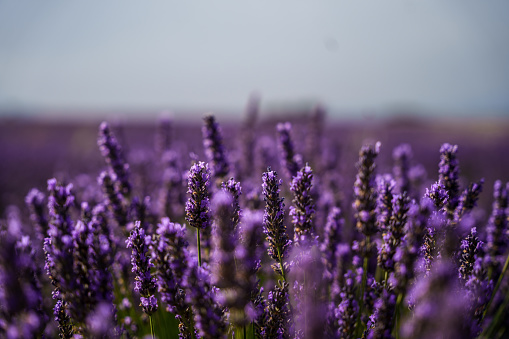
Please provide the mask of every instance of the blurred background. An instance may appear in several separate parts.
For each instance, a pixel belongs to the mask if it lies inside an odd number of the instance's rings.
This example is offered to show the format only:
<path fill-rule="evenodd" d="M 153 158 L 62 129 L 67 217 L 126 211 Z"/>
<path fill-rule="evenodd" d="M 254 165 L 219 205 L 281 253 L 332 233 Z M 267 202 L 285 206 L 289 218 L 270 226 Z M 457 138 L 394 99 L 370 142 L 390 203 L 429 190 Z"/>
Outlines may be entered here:
<path fill-rule="evenodd" d="M 386 145 L 386 158 L 390 159 L 392 148 L 401 142 L 409 142 L 430 171 L 436 171 L 439 146 L 444 142 L 459 143 L 463 172 L 467 179 L 477 180 L 481 177 L 508 179 L 509 111 L 509 2 L 388 0 L 307 2 L 301 1 L 258 1 L 249 3 L 234 1 L 107 1 L 68 2 L 58 1 L 0 1 L 0 190 L 0 213 L 8 203 L 21 203 L 30 186 L 44 189 L 47 178 L 62 172 L 70 179 L 82 171 L 92 173 L 102 165 L 96 142 L 98 123 L 105 119 L 123 128 L 125 148 L 140 148 L 153 142 L 153 134 L 162 111 L 170 111 L 176 125 L 175 138 L 194 136 L 196 152 L 200 153 L 202 114 L 212 110 L 226 130 L 243 119 L 248 98 L 258 98 L 260 126 L 265 122 L 270 133 L 275 134 L 274 123 L 283 120 L 305 121 L 316 104 L 321 104 L 326 112 L 326 131 L 340 139 L 341 144 L 354 155 L 365 140 L 382 140 Z"/>

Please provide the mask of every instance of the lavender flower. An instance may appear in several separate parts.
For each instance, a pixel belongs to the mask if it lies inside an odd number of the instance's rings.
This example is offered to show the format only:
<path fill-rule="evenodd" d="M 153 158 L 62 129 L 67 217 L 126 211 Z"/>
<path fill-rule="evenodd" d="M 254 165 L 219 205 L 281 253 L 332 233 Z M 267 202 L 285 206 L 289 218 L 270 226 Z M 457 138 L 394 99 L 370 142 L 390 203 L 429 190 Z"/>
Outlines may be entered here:
<path fill-rule="evenodd" d="M 151 247 L 153 260 L 156 270 L 157 284 L 158 290 L 161 295 L 161 299 L 167 306 L 167 311 L 175 314 L 175 318 L 179 321 L 179 338 L 192 338 L 193 332 L 193 316 L 191 306 L 186 301 L 186 294 L 182 286 L 186 277 L 189 258 L 188 243 L 185 238 L 185 228 L 178 224 L 170 222 L 169 218 L 162 218 L 157 230 L 158 238 L 156 243 L 152 243 Z"/>
<path fill-rule="evenodd" d="M 238 240 L 235 230 L 234 217 L 233 197 L 228 192 L 220 191 L 213 196 L 212 204 L 216 223 L 213 234 L 214 251 L 211 260 L 212 284 L 223 290 L 232 289 L 236 286 L 236 281 L 235 260 L 234 256 L 235 246 Z M 229 306 L 234 300 L 225 300 L 225 306 Z"/>
<path fill-rule="evenodd" d="M 97 141 L 100 151 L 106 162 L 115 176 L 112 176 L 116 192 L 121 194 L 125 197 L 129 197 L 131 192 L 131 185 L 129 181 L 129 166 L 125 161 L 122 149 L 115 136 L 111 130 L 107 122 L 102 122 L 99 129 L 99 136 Z"/>
<path fill-rule="evenodd" d="M 290 314 L 288 292 L 288 283 L 279 281 L 274 290 L 268 293 L 266 312 L 268 317 L 266 321 L 265 326 L 262 330 L 262 338 L 277 338 L 286 339 L 291 337 L 290 328 Z"/>
<path fill-rule="evenodd" d="M 378 188 L 378 195 L 376 211 L 377 217 L 377 224 L 379 229 L 383 237 L 389 230 L 389 224 L 392 217 L 392 209 L 393 191 L 396 185 L 396 183 L 392 177 L 388 174 L 382 176 L 377 176 L 376 180 Z"/>
<path fill-rule="evenodd" d="M 188 176 L 188 189 L 187 193 L 191 195 L 186 204 L 186 219 L 189 223 L 190 226 L 201 229 L 211 229 L 210 206 L 209 188 L 210 182 L 210 172 L 208 164 L 202 162 L 198 162 L 193 165 L 190 170 Z"/>
<path fill-rule="evenodd" d="M 381 296 L 375 303 L 374 311 L 370 318 L 367 326 L 368 328 L 368 332 L 366 338 L 371 339 L 390 339 L 394 338 L 391 334 L 394 322 L 394 314 L 396 307 L 396 295 L 390 291 L 384 290 Z"/>
<path fill-rule="evenodd" d="M 286 171 L 290 179 L 297 175 L 298 170 L 302 167 L 302 160 L 301 156 L 295 153 L 294 146 L 290 134 L 292 126 L 289 122 L 277 124 L 277 130 L 279 137 L 279 145 L 281 156 L 281 160 L 282 166 Z"/>
<path fill-rule="evenodd" d="M 464 191 L 459 198 L 458 206 L 455 211 L 454 218 L 454 222 L 458 223 L 464 215 L 472 210 L 476 206 L 478 198 L 483 189 L 484 179 L 482 179 L 476 183 L 471 183 Z"/>
<path fill-rule="evenodd" d="M 156 297 L 155 299 L 156 280 L 152 276 L 149 269 L 154 266 L 149 256 L 147 256 L 149 247 L 151 246 L 152 241 L 150 236 L 146 234 L 139 221 L 137 221 L 129 237 L 126 241 L 127 248 L 131 248 L 132 250 L 131 260 L 132 268 L 132 272 L 135 273 L 135 285 L 134 290 L 141 295 L 140 299 L 143 310 L 149 316 L 156 311 L 158 307 Z"/>
<path fill-rule="evenodd" d="M 290 188 L 294 193 L 294 197 L 293 201 L 294 205 L 290 207 L 290 213 L 294 227 L 295 233 L 294 237 L 295 243 L 303 240 L 312 238 L 314 234 L 313 217 L 314 219 L 315 208 L 311 193 L 313 173 L 310 167 L 306 165 L 296 173 L 296 174 L 293 178 Z"/>
<path fill-rule="evenodd" d="M 116 174 L 104 171 L 99 174 L 98 181 L 99 185 L 102 187 L 105 197 L 105 204 L 111 212 L 118 225 L 122 227 L 122 228 L 126 228 L 128 220 L 128 212 L 127 207 L 128 203 L 122 194 L 118 193 L 115 188 L 114 185 Z"/>
<path fill-rule="evenodd" d="M 262 256 L 264 249 L 263 245 L 262 220 L 263 216 L 261 212 L 247 210 L 239 227 L 239 235 L 240 241 L 237 241 L 235 249 L 235 255 L 237 262 L 236 276 L 235 307 L 245 316 L 241 319 L 238 319 L 230 307 L 230 318 L 233 323 L 241 326 L 245 325 L 247 321 L 254 321 L 258 328 L 262 327 L 265 319 L 265 301 L 261 292 L 263 289 L 259 287 L 259 282 L 255 274 L 260 270 Z"/>
<path fill-rule="evenodd" d="M 443 209 L 448 204 L 449 196 L 449 195 L 442 181 L 438 181 L 432 185 L 430 189 L 426 188 L 426 191 L 425 196 L 433 201 L 435 208 L 439 211 Z"/>
<path fill-rule="evenodd" d="M 279 197 L 280 187 L 282 183 L 281 179 L 277 180 L 277 173 L 269 168 L 262 175 L 263 182 L 262 187 L 263 188 L 264 200 L 266 203 L 263 222 L 264 226 L 264 233 L 266 234 L 269 244 L 268 253 L 271 258 L 277 262 L 276 266 L 273 266 L 276 272 L 281 274 L 285 280 L 285 269 L 284 260 L 289 247 L 291 243 L 286 233 L 286 227 L 284 224 L 284 198 Z"/>
<path fill-rule="evenodd" d="M 344 223 L 344 220 L 341 209 L 338 207 L 333 207 L 329 213 L 327 218 L 327 222 L 325 228 L 325 236 L 322 244 L 321 245 L 321 250 L 323 254 L 323 259 L 325 266 L 327 276 L 329 280 L 332 279 L 332 275 L 337 268 L 337 260 L 336 255 L 337 251 L 337 247 L 342 241 L 342 235 Z"/>
<path fill-rule="evenodd" d="M 203 143 L 205 149 L 205 153 L 209 162 L 211 165 L 212 176 L 217 179 L 222 181 L 222 179 L 228 176 L 230 170 L 223 144 L 222 133 L 220 128 L 212 114 L 209 114 L 204 117 L 204 126 L 202 127 Z"/>
<path fill-rule="evenodd" d="M 95 301 L 93 297 L 92 285 L 90 273 L 95 269 L 91 265 L 93 260 L 92 255 L 92 235 L 87 225 L 86 225 L 79 219 L 72 233 L 73 249 L 73 269 L 75 276 L 75 290 L 70 293 L 66 299 L 69 302 L 67 307 L 72 319 L 80 326 L 83 325 L 88 314 L 94 307 Z"/>
<path fill-rule="evenodd" d="M 91 252 L 89 260 L 91 261 L 94 268 L 90 273 L 91 277 L 92 290 L 95 296 L 96 304 L 103 303 L 113 303 L 113 283 L 110 268 L 113 263 L 113 255 L 117 245 L 113 242 L 111 231 L 109 227 L 105 206 L 101 204 L 94 206 L 92 213 L 92 217 L 88 225 L 90 233 L 89 237 L 93 238 L 87 242 L 91 244 Z"/>
<path fill-rule="evenodd" d="M 217 302 L 214 289 L 211 282 L 210 272 L 206 263 L 202 264 L 202 266 L 198 266 L 198 262 L 194 259 L 188 261 L 188 265 L 183 285 L 186 291 L 186 302 L 191 305 L 195 316 L 195 323 L 199 336 L 205 339 L 226 338 L 226 329 L 227 329 L 224 312 Z"/>
<path fill-rule="evenodd" d="M 456 155 L 459 146 L 445 143 L 440 148 L 439 179 L 439 181 L 443 183 L 445 189 L 448 195 L 448 199 L 444 207 L 449 218 L 452 219 L 454 215 L 454 212 L 459 202 L 459 185 L 458 181 L 459 177 L 459 164 Z"/>
<path fill-rule="evenodd" d="M 476 258 L 484 243 L 478 239 L 476 227 L 472 227 L 470 232 L 465 239 L 462 239 L 460 249 L 461 253 L 460 262 L 459 272 L 459 276 L 465 283 L 469 279 L 472 274 Z"/>
<path fill-rule="evenodd" d="M 160 214 L 170 217 L 171 220 L 182 216 L 182 206 L 184 201 L 185 201 L 183 188 L 184 186 L 183 177 L 178 164 L 178 153 L 174 151 L 166 151 L 162 157 L 162 161 L 165 166 L 162 177 L 163 183 L 159 195 L 159 208 Z"/>
<path fill-rule="evenodd" d="M 232 197 L 232 207 L 234 208 L 232 216 L 233 223 L 236 228 L 241 218 L 241 210 L 239 202 L 242 191 L 241 187 L 240 182 L 236 182 L 234 178 L 230 178 L 227 182 L 223 182 L 221 187 L 223 191 L 228 192 Z"/>
<path fill-rule="evenodd" d="M 402 144 L 393 149 L 393 154 L 392 154 L 394 162 L 393 172 L 396 182 L 395 189 L 396 187 L 396 193 L 400 193 L 407 192 L 408 195 L 410 195 L 410 181 L 409 177 L 410 165 L 410 161 L 413 157 L 411 146 L 408 144 Z"/>
<path fill-rule="evenodd" d="M 323 278 L 325 268 L 321 261 L 319 250 L 317 246 L 308 246 L 310 245 L 302 242 L 301 246 L 295 248 L 292 254 L 294 258 L 293 262 L 297 262 L 290 273 L 290 278 L 298 288 L 293 287 L 292 291 L 298 302 L 293 310 L 296 333 L 300 335 L 304 338 L 323 338 L 326 322 L 324 315 L 326 311 L 326 285 Z"/>
<path fill-rule="evenodd" d="M 467 311 L 469 307 L 468 300 L 462 296 L 464 292 L 460 288 L 454 268 L 448 262 L 442 261 L 437 263 L 430 275 L 426 278 L 418 281 L 413 291 L 416 305 L 413 313 L 413 317 L 407 321 L 403 327 L 403 334 L 406 337 L 417 338 L 434 338 L 438 337 L 451 338 L 469 338 L 473 336 Z"/>
<path fill-rule="evenodd" d="M 389 273 L 394 270 L 394 257 L 396 252 L 396 248 L 399 246 L 404 235 L 404 228 L 406 224 L 408 216 L 407 213 L 409 209 L 409 199 L 405 191 L 402 195 L 398 194 L 392 197 L 391 206 L 392 213 L 388 225 L 387 233 L 383 234 L 384 244 L 380 247 L 378 255 L 378 262 L 385 271 Z"/>
<path fill-rule="evenodd" d="M 357 288 L 355 282 L 355 273 L 350 270 L 344 275 L 344 284 L 341 290 L 340 297 L 341 295 L 341 302 L 337 305 L 330 305 L 329 309 L 328 324 L 328 330 L 330 335 L 335 338 L 355 338 L 355 332 L 356 324 L 359 313 L 359 306 L 356 297 Z"/>
<path fill-rule="evenodd" d="M 424 233 L 428 225 L 428 221 L 432 208 L 432 200 L 425 198 L 418 204 L 412 204 L 409 209 L 408 214 L 408 221 L 405 227 L 405 235 L 400 244 L 396 249 L 394 256 L 394 271 L 389 278 L 389 283 L 396 293 L 404 293 L 408 287 L 409 283 L 413 278 L 415 265 L 419 255 L 419 251 L 424 240 Z"/>
<path fill-rule="evenodd" d="M 40 270 L 35 262 L 36 256 L 30 238 L 12 225 L 8 225 L 8 231 L 0 233 L 0 334 L 6 338 L 37 337 L 41 335 L 47 320 L 42 308 L 43 304 L 42 291 L 40 280 Z"/>
<path fill-rule="evenodd" d="M 380 142 L 376 142 L 375 147 L 369 146 L 363 146 L 360 151 L 359 156 L 359 160 L 356 165 L 358 172 L 354 186 L 354 199 L 353 206 L 355 213 L 356 226 L 359 231 L 367 237 L 374 235 L 377 231 L 376 226 L 376 215 L 375 210 L 377 197 L 374 182 L 374 173 L 376 166 L 374 161 L 379 152 L 380 146 Z"/>
<path fill-rule="evenodd" d="M 46 216 L 44 212 L 45 207 L 44 202 L 45 197 L 43 193 L 38 190 L 34 188 L 35 189 L 30 190 L 25 199 L 25 202 L 29 209 L 30 213 L 30 218 L 36 227 L 40 237 L 44 237 L 47 233 L 48 229 L 48 221 Z"/>
<path fill-rule="evenodd" d="M 56 304 L 54 308 L 54 313 L 55 320 L 58 324 L 59 332 L 59 337 L 62 339 L 69 339 L 74 337 L 74 333 L 70 317 L 66 312 L 65 303 L 59 299 Z"/>
<path fill-rule="evenodd" d="M 507 210 L 509 200 L 508 196 L 509 188 L 509 183 L 504 187 L 503 183 L 499 180 L 497 180 L 494 185 L 493 201 L 492 212 L 486 229 L 487 235 L 487 250 L 490 262 L 490 270 L 494 273 L 489 277 L 495 280 L 498 278 L 501 268 L 500 269 L 502 259 L 501 256 L 506 252 L 508 240 L 507 229 L 508 231 L 508 214 Z"/>

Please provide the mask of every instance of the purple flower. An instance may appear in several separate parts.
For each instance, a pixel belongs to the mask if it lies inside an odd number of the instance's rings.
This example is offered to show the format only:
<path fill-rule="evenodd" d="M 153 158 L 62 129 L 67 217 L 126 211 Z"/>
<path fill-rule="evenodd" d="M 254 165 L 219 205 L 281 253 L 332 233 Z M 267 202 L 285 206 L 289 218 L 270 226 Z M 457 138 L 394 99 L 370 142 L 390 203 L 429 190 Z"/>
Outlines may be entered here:
<path fill-rule="evenodd" d="M 268 171 L 263 173 L 262 178 L 263 182 L 262 186 L 264 198 L 266 203 L 263 221 L 264 229 L 269 244 L 268 253 L 271 258 L 277 262 L 275 268 L 276 272 L 284 276 L 284 268 L 283 259 L 285 259 L 286 254 L 291 243 L 286 233 L 286 227 L 284 224 L 284 198 L 279 197 L 280 187 L 282 183 L 282 179 L 277 179 L 277 174 L 275 171 L 271 171 L 269 166 Z"/>
<path fill-rule="evenodd" d="M 53 313 L 55 321 L 58 323 L 59 333 L 59 337 L 63 339 L 68 339 L 73 338 L 74 333 L 72 324 L 69 316 L 66 311 L 65 303 L 62 300 L 58 299 L 56 304 L 54 308 L 54 313 Z"/>
<path fill-rule="evenodd" d="M 341 209 L 338 207 L 333 207 L 329 213 L 327 218 L 327 222 L 325 226 L 325 234 L 324 239 L 321 245 L 321 250 L 323 254 L 323 259 L 325 266 L 327 276 L 329 280 L 332 279 L 333 274 L 337 267 L 337 262 L 336 253 L 338 249 L 338 245 L 342 242 L 342 237 L 344 222 L 344 220 Z"/>
<path fill-rule="evenodd" d="M 476 183 L 471 183 L 463 192 L 459 198 L 458 206 L 455 211 L 454 219 L 457 224 L 464 215 L 472 210 L 476 206 L 478 198 L 483 189 L 484 179 L 482 179 Z"/>
<path fill-rule="evenodd" d="M 395 179 L 396 186 L 395 184 L 396 193 L 400 193 L 407 192 L 408 195 L 410 195 L 410 180 L 409 176 L 410 166 L 410 161 L 413 156 L 411 146 L 408 144 L 402 144 L 393 149 L 393 154 L 392 154 L 394 162 L 393 172 Z"/>
<path fill-rule="evenodd" d="M 302 166 L 301 164 L 302 162 L 301 156 L 295 153 L 294 146 L 290 134 L 292 127 L 291 123 L 288 122 L 284 123 L 278 123 L 276 127 L 279 137 L 279 147 L 281 155 L 281 162 L 282 166 L 286 171 L 290 179 L 294 177 Z"/>
<path fill-rule="evenodd" d="M 190 196 L 186 204 L 186 219 L 189 223 L 190 226 L 202 229 L 211 229 L 210 206 L 209 188 L 210 182 L 210 172 L 208 164 L 201 162 L 193 164 L 188 175 L 188 190 L 187 192 Z"/>
<path fill-rule="evenodd" d="M 267 318 L 265 326 L 262 330 L 262 338 L 291 338 L 290 329 L 290 316 L 288 290 L 288 283 L 279 281 L 273 291 L 268 292 L 266 313 L 267 311 Z"/>
<path fill-rule="evenodd" d="M 356 276 L 355 273 L 350 270 L 344 275 L 344 285 L 342 286 L 340 294 L 341 300 L 339 304 L 329 304 L 328 321 L 327 329 L 331 336 L 337 338 L 355 338 L 355 329 L 359 311 L 359 305 L 356 299 L 357 287 L 355 283 Z"/>
<path fill-rule="evenodd" d="M 393 191 L 395 187 L 396 183 L 390 174 L 380 175 L 376 178 L 378 190 L 378 195 L 376 211 L 377 211 L 377 224 L 379 229 L 383 236 L 388 232 L 390 227 L 389 223 L 391 219 L 393 206 L 392 205 L 393 195 Z M 363 218 L 367 220 L 369 217 L 369 213 L 368 216 Z"/>
<path fill-rule="evenodd" d="M 415 306 L 413 314 L 411 318 L 407 319 L 402 328 L 402 332 L 405 337 L 418 338 L 435 338 L 439 337 L 450 338 L 473 338 L 477 333 L 472 333 L 471 320 L 468 314 L 469 304 L 469 300 L 464 297 L 464 292 L 460 287 L 454 267 L 447 261 L 438 261 L 429 276 L 418 281 L 413 289 L 412 294 L 415 299 Z"/>
<path fill-rule="evenodd" d="M 200 337 L 207 339 L 220 338 L 226 338 L 227 327 L 223 310 L 218 303 L 216 299 L 216 294 L 211 282 L 210 272 L 206 263 L 199 267 L 197 260 L 194 258 L 188 261 L 188 265 L 183 285 L 186 292 L 186 303 L 192 306 L 196 328 Z"/>
<path fill-rule="evenodd" d="M 290 207 L 290 213 L 294 227 L 294 237 L 295 243 L 305 239 L 311 239 L 314 234 L 314 229 L 313 220 L 315 212 L 315 207 L 311 193 L 313 173 L 310 167 L 306 165 L 296 173 L 296 174 L 293 178 L 290 188 L 294 193 L 294 197 L 293 201 L 294 205 Z"/>
<path fill-rule="evenodd" d="M 124 196 L 115 189 L 114 185 L 116 174 L 112 172 L 102 171 L 98 178 L 98 184 L 102 187 L 105 197 L 104 203 L 112 213 L 114 218 L 120 227 L 124 229 L 127 227 L 128 217 L 128 213 L 127 208 L 128 203 Z"/>
<path fill-rule="evenodd" d="M 426 188 L 426 191 L 425 196 L 433 201 L 434 205 L 437 210 L 442 210 L 447 203 L 448 201 L 449 196 L 442 181 L 438 181 L 432 185 L 430 189 Z"/>
<path fill-rule="evenodd" d="M 389 283 L 396 293 L 401 293 L 406 291 L 410 282 L 414 277 L 414 269 L 419 255 L 419 251 L 424 240 L 425 231 L 428 225 L 428 221 L 432 208 L 432 204 L 431 200 L 424 197 L 420 204 L 412 204 L 409 209 L 408 214 L 408 221 L 405 227 L 405 235 L 400 244 L 396 249 L 393 257 L 394 263 L 394 271 L 389 278 Z"/>
<path fill-rule="evenodd" d="M 158 201 L 160 214 L 170 217 L 171 220 L 182 216 L 183 205 L 185 201 L 184 186 L 184 180 L 179 165 L 178 160 L 179 154 L 175 151 L 166 151 L 162 156 L 162 161 L 164 165 L 164 170 L 162 176 L 163 183 L 159 193 L 159 197 Z"/>
<path fill-rule="evenodd" d="M 227 182 L 223 182 L 221 186 L 223 191 L 228 192 L 232 197 L 233 214 L 232 216 L 235 227 L 238 225 L 241 217 L 241 210 L 239 202 L 242 191 L 241 187 L 240 182 L 236 182 L 234 178 L 230 178 Z"/>
<path fill-rule="evenodd" d="M 222 132 L 213 115 L 209 114 L 204 117 L 204 126 L 202 127 L 203 143 L 205 149 L 205 153 L 209 162 L 211 165 L 211 171 L 213 177 L 221 180 L 228 176 L 230 170 L 223 144 Z"/>
<path fill-rule="evenodd" d="M 150 268 L 154 266 L 148 254 L 149 254 L 148 250 L 152 242 L 150 235 L 145 235 L 145 230 L 141 226 L 140 222 L 136 221 L 133 229 L 129 237 L 126 241 L 127 248 L 131 248 L 132 250 L 131 260 L 132 268 L 132 272 L 135 273 L 135 285 L 134 290 L 140 293 L 141 297 L 141 306 L 143 307 L 143 311 L 149 316 L 157 310 L 157 301 L 154 297 L 156 286 L 156 280 L 152 276 L 150 272 Z"/>
<path fill-rule="evenodd" d="M 327 285 L 323 277 L 325 268 L 321 260 L 321 255 L 317 246 L 312 246 L 308 243 L 301 243 L 300 246 L 294 248 L 292 255 L 294 264 L 289 275 L 290 280 L 293 281 L 292 296 L 295 301 L 293 311 L 295 325 L 296 335 L 305 338 L 323 338 L 327 319 L 324 315 L 327 309 L 326 300 Z"/>
<path fill-rule="evenodd" d="M 186 278 L 189 258 L 188 245 L 185 234 L 185 228 L 179 224 L 170 222 L 169 218 L 162 218 L 157 230 L 157 242 L 153 243 L 151 247 L 153 261 L 156 269 L 157 285 L 162 300 L 167 306 L 167 311 L 174 313 L 176 318 L 179 322 L 180 338 L 192 338 L 192 322 L 193 316 L 191 307 L 186 301 L 186 294 L 183 288 L 184 281 Z"/>
<path fill-rule="evenodd" d="M 355 212 L 356 226 L 359 231 L 367 237 L 373 235 L 377 232 L 376 223 L 376 217 L 375 210 L 377 197 L 374 182 L 374 173 L 376 166 L 374 161 L 379 152 L 380 146 L 380 142 L 377 142 L 374 147 L 370 146 L 363 146 L 360 151 L 358 164 L 356 164 L 358 172 L 354 186 L 354 198 L 353 207 Z"/>
<path fill-rule="evenodd" d="M 129 166 L 125 160 L 122 149 L 115 136 L 111 130 L 107 122 L 102 122 L 99 128 L 99 136 L 97 141 L 101 154 L 105 160 L 106 164 L 110 167 L 110 169 L 116 176 L 112 176 L 115 189 L 115 191 L 125 197 L 129 197 L 131 192 L 131 185 L 129 181 Z"/>
<path fill-rule="evenodd" d="M 459 201 L 459 163 L 456 157 L 458 146 L 445 143 L 440 148 L 439 180 L 444 186 L 444 188 L 448 195 L 448 199 L 444 207 L 449 218 L 453 219 L 454 213 Z"/>
<path fill-rule="evenodd" d="M 30 213 L 30 218 L 36 227 L 40 237 L 44 237 L 47 233 L 48 229 L 48 221 L 46 216 L 44 212 L 45 207 L 44 202 L 45 197 L 43 193 L 38 190 L 34 188 L 30 190 L 25 199 L 25 202 L 29 209 Z"/>
<path fill-rule="evenodd" d="M 487 236 L 487 243 L 486 249 L 489 256 L 489 262 L 493 272 L 493 274 L 490 278 L 497 280 L 501 270 L 502 258 L 508 246 L 508 226 L 509 182 L 504 186 L 500 180 L 497 180 L 494 185 L 494 191 L 493 196 L 494 200 L 492 206 L 492 212 L 486 228 Z"/>
<path fill-rule="evenodd" d="M 238 241 L 237 235 L 235 231 L 233 198 L 230 193 L 223 191 L 218 191 L 214 196 L 212 202 L 212 209 L 214 212 L 216 224 L 213 233 L 213 239 L 214 249 L 211 260 L 212 283 L 216 286 L 222 289 L 231 289 L 236 286 L 236 282 L 235 257 L 234 258 L 235 247 Z M 233 300 L 225 300 L 225 306 L 229 306 Z"/>
<path fill-rule="evenodd" d="M 367 324 L 368 331 L 367 338 L 370 339 L 390 339 L 394 338 L 391 334 L 394 322 L 394 314 L 396 306 L 396 295 L 392 292 L 384 289 L 381 296 L 375 303 L 373 312 Z"/>

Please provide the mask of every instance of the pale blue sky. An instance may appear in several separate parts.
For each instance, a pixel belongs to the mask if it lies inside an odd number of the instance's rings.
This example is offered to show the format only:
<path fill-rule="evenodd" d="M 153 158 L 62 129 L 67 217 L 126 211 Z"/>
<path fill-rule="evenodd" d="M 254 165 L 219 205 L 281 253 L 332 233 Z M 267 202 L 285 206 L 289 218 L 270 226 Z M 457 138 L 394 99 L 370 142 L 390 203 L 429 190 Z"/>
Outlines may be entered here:
<path fill-rule="evenodd" d="M 0 110 L 31 109 L 46 111 L 64 111 L 68 109 L 103 110 L 223 110 L 242 110 L 251 92 L 258 91 L 265 107 L 321 101 L 333 112 L 349 111 L 358 112 L 386 110 L 395 107 L 415 107 L 454 114 L 497 113 L 509 112 L 509 1 L 440 0 L 282 1 L 41 1 L 0 0 Z"/>

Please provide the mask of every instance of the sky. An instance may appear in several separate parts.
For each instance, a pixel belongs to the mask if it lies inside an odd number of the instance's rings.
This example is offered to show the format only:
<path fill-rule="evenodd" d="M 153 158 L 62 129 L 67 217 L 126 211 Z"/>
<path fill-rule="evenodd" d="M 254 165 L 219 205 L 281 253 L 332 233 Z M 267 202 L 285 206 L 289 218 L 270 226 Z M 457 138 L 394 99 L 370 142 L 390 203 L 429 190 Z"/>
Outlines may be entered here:
<path fill-rule="evenodd" d="M 142 1 L 122 0 L 100 1 L 28 1 L 0 0 L 0 114 L 26 111 L 38 113 L 58 112 L 65 114 L 81 111 L 153 111 L 168 110 L 198 112 L 213 110 L 238 112 L 243 109 L 250 94 L 259 93 L 263 110 L 289 107 L 304 107 L 320 102 L 335 114 L 413 110 L 461 116 L 480 114 L 509 115 L 509 1 L 452 0 L 272 1 Z"/>

